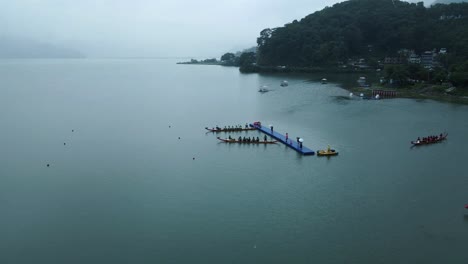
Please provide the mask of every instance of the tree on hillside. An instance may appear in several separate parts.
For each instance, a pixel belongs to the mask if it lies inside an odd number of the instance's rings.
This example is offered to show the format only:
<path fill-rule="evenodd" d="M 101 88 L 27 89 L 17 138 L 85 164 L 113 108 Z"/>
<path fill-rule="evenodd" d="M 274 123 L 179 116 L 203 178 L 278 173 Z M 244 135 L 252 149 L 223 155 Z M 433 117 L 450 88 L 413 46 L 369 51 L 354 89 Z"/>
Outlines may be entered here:
<path fill-rule="evenodd" d="M 449 80 L 453 82 L 456 86 L 461 86 L 468 87 L 468 61 L 452 66 L 451 71 L 449 75 Z"/>
<path fill-rule="evenodd" d="M 256 62 L 256 58 L 255 53 L 251 52 L 247 52 L 249 53 L 242 53 L 239 60 L 239 63 L 241 67 L 244 67 Z"/>
<path fill-rule="evenodd" d="M 254 52 L 245 52 L 247 53 L 242 53 L 239 59 L 239 64 L 241 72 L 247 72 L 252 71 L 254 65 L 256 61 L 256 56 Z"/>
<path fill-rule="evenodd" d="M 225 53 L 225 54 L 221 56 L 221 61 L 225 62 L 226 61 L 230 61 L 234 59 L 235 57 L 236 56 L 232 53 Z"/>
<path fill-rule="evenodd" d="M 407 83 L 408 79 L 408 73 L 404 68 L 404 66 L 400 65 L 391 65 L 386 67 L 385 68 L 385 78 L 395 85 L 404 85 Z"/>

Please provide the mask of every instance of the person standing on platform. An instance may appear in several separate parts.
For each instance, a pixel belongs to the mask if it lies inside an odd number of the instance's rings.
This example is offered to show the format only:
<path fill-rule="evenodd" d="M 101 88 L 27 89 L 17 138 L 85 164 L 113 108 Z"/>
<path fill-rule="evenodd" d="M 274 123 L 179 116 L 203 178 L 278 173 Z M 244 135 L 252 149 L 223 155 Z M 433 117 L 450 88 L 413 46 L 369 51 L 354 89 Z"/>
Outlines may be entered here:
<path fill-rule="evenodd" d="M 267 136 L 265 134 L 264 136 L 264 140 L 266 143 L 267 140 Z"/>
<path fill-rule="evenodd" d="M 288 133 L 286 133 L 285 135 L 286 143 L 288 140 Z"/>
<path fill-rule="evenodd" d="M 273 135 L 273 126 L 271 124 L 270 129 L 271 127 L 271 132 Z"/>

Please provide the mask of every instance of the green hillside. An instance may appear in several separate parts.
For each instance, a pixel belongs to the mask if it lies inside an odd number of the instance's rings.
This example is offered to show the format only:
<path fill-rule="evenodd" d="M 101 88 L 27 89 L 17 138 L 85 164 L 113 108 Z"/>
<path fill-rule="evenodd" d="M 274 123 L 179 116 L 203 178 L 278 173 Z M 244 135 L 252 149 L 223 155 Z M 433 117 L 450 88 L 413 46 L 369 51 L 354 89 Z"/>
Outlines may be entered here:
<path fill-rule="evenodd" d="M 257 40 L 258 47 L 257 64 L 267 66 L 283 65 L 298 67 L 313 67 L 338 64 L 353 58 L 373 58 L 378 59 L 388 56 L 393 56 L 401 49 L 410 49 L 418 53 L 434 49 L 446 48 L 449 52 L 458 62 L 468 59 L 468 3 L 444 5 L 436 5 L 426 8 L 422 2 L 416 4 L 407 2 L 387 0 L 350 0 L 345 2 L 339 3 L 307 16 L 299 21 L 294 21 L 282 27 L 262 30 Z"/>

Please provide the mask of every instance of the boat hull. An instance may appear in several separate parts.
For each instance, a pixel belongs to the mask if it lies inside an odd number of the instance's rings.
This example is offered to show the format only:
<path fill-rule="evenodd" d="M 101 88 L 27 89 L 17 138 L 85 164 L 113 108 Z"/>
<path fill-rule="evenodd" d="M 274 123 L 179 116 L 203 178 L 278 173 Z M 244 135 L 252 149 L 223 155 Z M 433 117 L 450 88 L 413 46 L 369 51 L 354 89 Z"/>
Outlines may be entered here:
<path fill-rule="evenodd" d="M 234 139 L 225 139 L 218 137 L 216 138 L 222 142 L 227 143 L 245 144 L 275 144 L 278 142 L 276 141 L 245 141 L 241 141 Z"/>
<path fill-rule="evenodd" d="M 317 150 L 317 153 L 316 151 L 317 156 L 337 156 L 338 154 L 339 153 L 334 150 L 326 151 L 328 150 Z"/>
<path fill-rule="evenodd" d="M 204 128 L 207 130 L 209 131 L 207 132 L 212 132 L 216 133 L 223 132 L 240 132 L 245 131 L 256 130 L 256 128 L 248 127 L 250 128 L 238 128 L 222 129 L 211 129 L 207 127 Z"/>
<path fill-rule="evenodd" d="M 446 134 L 442 136 L 442 137 L 432 141 L 411 141 L 411 143 L 413 146 L 417 146 L 428 145 L 442 142 L 442 141 L 446 140 L 446 139 L 448 135 L 449 134 Z"/>

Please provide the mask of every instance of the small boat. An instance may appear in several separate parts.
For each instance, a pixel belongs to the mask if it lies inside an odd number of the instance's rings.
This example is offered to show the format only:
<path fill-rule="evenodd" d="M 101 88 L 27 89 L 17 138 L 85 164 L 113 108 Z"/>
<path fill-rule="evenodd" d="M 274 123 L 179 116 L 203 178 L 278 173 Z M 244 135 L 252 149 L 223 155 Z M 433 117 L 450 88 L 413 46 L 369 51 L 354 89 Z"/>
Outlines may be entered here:
<path fill-rule="evenodd" d="M 263 93 L 270 91 L 267 86 L 263 86 L 257 91 Z"/>
<path fill-rule="evenodd" d="M 468 209 L 468 204 L 467 205 L 466 203 L 465 208 Z"/>
<path fill-rule="evenodd" d="M 331 150 L 329 146 L 328 149 L 324 150 L 317 150 L 317 156 L 334 156 L 338 155 L 338 152 L 333 149 L 332 148 Z"/>
<path fill-rule="evenodd" d="M 236 139 L 227 139 L 229 138 L 224 139 L 219 137 L 217 137 L 217 139 L 223 142 L 228 143 L 249 144 L 275 144 L 278 142 L 276 141 L 271 140 L 269 141 L 240 141 Z"/>
<path fill-rule="evenodd" d="M 234 132 L 245 131 L 256 130 L 256 128 L 252 127 L 234 128 L 215 128 L 210 128 L 206 127 L 204 128 L 210 132 L 216 132 L 214 133 L 223 132 Z"/>
<path fill-rule="evenodd" d="M 288 81 L 284 80 L 283 80 L 280 85 L 280 86 L 284 87 L 288 86 Z"/>
<path fill-rule="evenodd" d="M 411 144 L 414 146 L 426 145 L 431 144 L 438 143 L 443 141 L 447 138 L 448 134 L 449 133 L 445 133 L 445 134 L 439 136 L 435 136 L 424 138 L 421 140 L 411 141 Z M 427 139 L 428 138 L 430 139 Z"/>
<path fill-rule="evenodd" d="M 322 84 L 326 84 L 327 83 L 327 79 L 326 78 L 322 78 L 321 82 Z"/>

